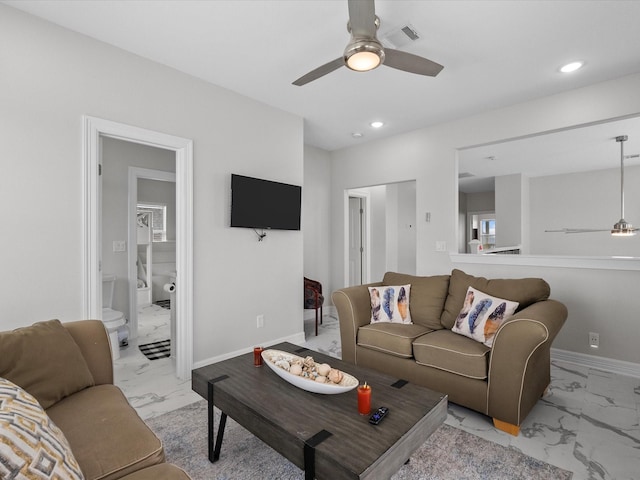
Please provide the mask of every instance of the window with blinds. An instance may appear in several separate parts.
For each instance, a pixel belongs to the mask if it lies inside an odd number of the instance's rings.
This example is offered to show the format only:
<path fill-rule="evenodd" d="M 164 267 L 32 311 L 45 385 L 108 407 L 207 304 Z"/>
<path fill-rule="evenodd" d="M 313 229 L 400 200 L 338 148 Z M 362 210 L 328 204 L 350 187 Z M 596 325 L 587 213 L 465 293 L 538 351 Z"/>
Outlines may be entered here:
<path fill-rule="evenodd" d="M 167 241 L 166 222 L 166 204 L 160 204 L 142 203 L 137 205 L 137 209 L 138 213 L 145 212 L 151 213 L 151 219 L 152 241 L 155 242 L 162 242 Z"/>

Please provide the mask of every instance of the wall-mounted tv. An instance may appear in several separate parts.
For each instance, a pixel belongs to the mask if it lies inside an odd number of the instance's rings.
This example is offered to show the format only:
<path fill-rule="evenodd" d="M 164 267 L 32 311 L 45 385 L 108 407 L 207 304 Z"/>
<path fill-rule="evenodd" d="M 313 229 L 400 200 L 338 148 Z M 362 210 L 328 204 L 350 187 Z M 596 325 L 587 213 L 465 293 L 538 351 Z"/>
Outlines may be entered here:
<path fill-rule="evenodd" d="M 266 229 L 293 230 L 300 230 L 301 204 L 301 187 L 293 185 L 239 175 L 231 174 L 231 227 L 238 227 Z"/>

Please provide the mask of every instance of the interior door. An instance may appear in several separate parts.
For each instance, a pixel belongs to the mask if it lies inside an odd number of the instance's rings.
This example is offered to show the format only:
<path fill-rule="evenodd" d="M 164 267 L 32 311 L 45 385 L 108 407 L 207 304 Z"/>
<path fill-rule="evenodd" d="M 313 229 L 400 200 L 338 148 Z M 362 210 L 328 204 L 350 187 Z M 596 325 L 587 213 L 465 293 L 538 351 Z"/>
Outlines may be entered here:
<path fill-rule="evenodd" d="M 364 217 L 363 198 L 359 197 L 349 197 L 349 285 L 351 286 L 363 284 L 364 272 L 363 273 L 364 237 L 363 233 L 364 231 Z"/>

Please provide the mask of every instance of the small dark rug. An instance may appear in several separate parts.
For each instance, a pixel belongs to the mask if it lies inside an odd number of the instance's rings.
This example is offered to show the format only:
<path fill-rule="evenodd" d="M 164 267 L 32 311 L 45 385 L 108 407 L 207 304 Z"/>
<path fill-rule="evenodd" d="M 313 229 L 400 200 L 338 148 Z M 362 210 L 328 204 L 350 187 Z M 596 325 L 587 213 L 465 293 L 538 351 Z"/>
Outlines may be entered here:
<path fill-rule="evenodd" d="M 171 308 L 170 303 L 170 299 L 166 299 L 168 300 L 157 300 L 155 303 L 155 305 L 157 305 L 165 309 L 169 309 Z"/>
<path fill-rule="evenodd" d="M 236 479 L 303 480 L 304 472 L 229 418 L 226 427 L 220 460 L 214 464 L 209 463 L 207 455 L 207 405 L 204 400 L 145 421 L 163 442 L 167 459 L 185 470 L 193 480 L 227 480 Z M 514 448 L 508 448 L 447 425 L 442 425 L 412 456 L 409 463 L 404 465 L 391 480 L 444 480 L 454 479 L 477 480 L 567 480 L 572 478 L 572 473 L 523 454 Z M 220 412 L 216 409 L 216 429 L 218 424 Z"/>
<path fill-rule="evenodd" d="M 169 357 L 171 353 L 170 348 L 171 339 L 166 339 L 168 340 L 164 340 L 141 345 L 139 345 L 139 349 L 148 359 L 153 360 Z"/>

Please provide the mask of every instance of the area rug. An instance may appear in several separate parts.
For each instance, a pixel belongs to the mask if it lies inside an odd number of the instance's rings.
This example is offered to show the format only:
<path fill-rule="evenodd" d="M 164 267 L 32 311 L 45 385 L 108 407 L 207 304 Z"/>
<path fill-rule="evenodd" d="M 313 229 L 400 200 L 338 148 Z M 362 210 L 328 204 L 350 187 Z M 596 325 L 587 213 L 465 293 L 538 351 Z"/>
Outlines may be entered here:
<path fill-rule="evenodd" d="M 163 442 L 167 459 L 185 470 L 193 480 L 242 480 L 246 479 L 299 480 L 304 479 L 304 472 L 229 418 L 226 427 L 220 460 L 214 464 L 210 463 L 207 456 L 207 405 L 204 400 L 145 421 Z M 396 480 L 487 480 L 517 480 L 521 479 L 550 480 L 572 479 L 572 473 L 523 454 L 513 448 L 507 448 L 447 425 L 442 425 L 429 439 L 391 479 Z M 220 412 L 216 409 L 216 428 L 218 424 Z"/>
<path fill-rule="evenodd" d="M 166 299 L 168 300 L 157 300 L 154 304 L 159 306 L 165 309 L 169 309 L 171 308 L 170 303 L 170 299 Z"/>
<path fill-rule="evenodd" d="M 171 353 L 170 350 L 170 339 L 139 345 L 139 349 L 148 359 L 153 360 L 169 357 Z"/>

